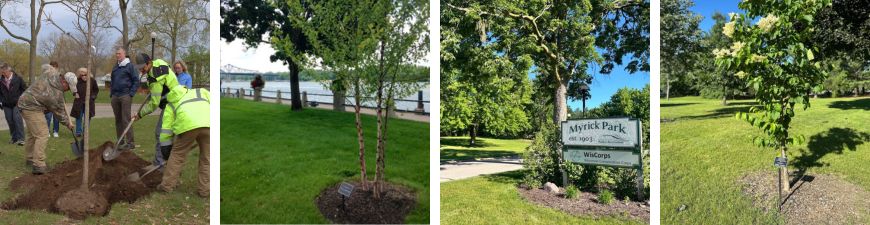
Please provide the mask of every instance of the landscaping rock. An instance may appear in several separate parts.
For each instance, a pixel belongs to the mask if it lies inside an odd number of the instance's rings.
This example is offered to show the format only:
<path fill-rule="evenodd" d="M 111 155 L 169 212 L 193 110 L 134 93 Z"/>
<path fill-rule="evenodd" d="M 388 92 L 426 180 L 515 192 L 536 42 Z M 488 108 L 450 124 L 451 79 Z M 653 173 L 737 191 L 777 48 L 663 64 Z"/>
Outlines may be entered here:
<path fill-rule="evenodd" d="M 547 182 L 544 186 L 544 190 L 545 190 L 550 193 L 555 194 L 561 193 L 558 187 L 558 186 L 553 183 L 549 182 Z"/>

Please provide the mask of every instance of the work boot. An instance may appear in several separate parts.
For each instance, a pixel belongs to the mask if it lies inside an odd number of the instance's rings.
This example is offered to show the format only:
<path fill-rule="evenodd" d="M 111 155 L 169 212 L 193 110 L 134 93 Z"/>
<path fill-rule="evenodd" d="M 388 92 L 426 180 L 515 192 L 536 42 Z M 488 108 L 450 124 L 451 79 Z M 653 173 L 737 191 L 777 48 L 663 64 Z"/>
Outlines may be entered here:
<path fill-rule="evenodd" d="M 45 170 L 45 168 L 44 167 L 34 166 L 33 165 L 32 174 L 35 175 L 40 175 L 44 174 Z"/>

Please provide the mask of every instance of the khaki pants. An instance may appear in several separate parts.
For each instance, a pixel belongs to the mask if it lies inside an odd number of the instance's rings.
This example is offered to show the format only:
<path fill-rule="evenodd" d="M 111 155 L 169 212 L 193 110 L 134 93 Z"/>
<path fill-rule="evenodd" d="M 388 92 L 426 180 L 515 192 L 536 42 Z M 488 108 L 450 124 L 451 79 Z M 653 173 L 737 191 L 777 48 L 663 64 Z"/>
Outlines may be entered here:
<path fill-rule="evenodd" d="M 26 138 L 25 149 L 27 160 L 33 162 L 33 165 L 39 167 L 46 167 L 45 160 L 45 151 L 49 135 L 48 128 L 45 126 L 46 122 L 45 116 L 42 111 L 22 110 L 21 113 L 26 125 Z"/>
<path fill-rule="evenodd" d="M 198 144 L 200 149 L 198 169 L 198 194 L 203 197 L 209 197 L 209 148 L 210 132 L 208 127 L 197 128 L 178 135 L 175 140 L 168 160 L 165 167 L 162 182 L 159 186 L 160 190 L 171 191 L 178 185 L 178 180 L 179 176 L 188 154 L 195 144 Z"/>
<path fill-rule="evenodd" d="M 119 139 L 124 130 L 131 121 L 131 113 L 139 113 L 137 112 L 131 112 L 132 98 L 128 95 L 121 96 L 111 96 L 111 104 L 115 118 L 115 122 L 116 134 Z M 135 129 L 130 129 L 125 137 L 126 143 L 130 144 L 134 142 L 134 138 L 133 131 Z"/>

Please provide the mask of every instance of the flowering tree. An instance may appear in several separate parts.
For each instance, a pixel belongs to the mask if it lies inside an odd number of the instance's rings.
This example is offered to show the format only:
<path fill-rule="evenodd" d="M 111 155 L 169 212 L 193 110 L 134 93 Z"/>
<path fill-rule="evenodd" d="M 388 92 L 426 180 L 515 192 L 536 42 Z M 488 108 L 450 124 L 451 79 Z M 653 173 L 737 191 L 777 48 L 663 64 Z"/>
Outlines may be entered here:
<path fill-rule="evenodd" d="M 778 150 L 782 157 L 786 157 L 787 145 L 801 143 L 805 138 L 800 135 L 789 135 L 789 129 L 796 103 L 801 103 L 804 109 L 810 107 L 809 96 L 812 90 L 822 84 L 826 75 L 820 68 L 820 63 L 813 54 L 819 50 L 811 45 L 815 30 L 812 26 L 813 15 L 822 8 L 830 5 L 830 0 L 788 1 L 779 1 L 743 0 L 738 6 L 748 13 L 741 15 L 732 12 L 722 32 L 734 41 L 729 48 L 721 48 L 713 51 L 718 65 L 726 69 L 745 82 L 756 91 L 755 99 L 759 105 L 752 107 L 748 113 L 737 113 L 736 117 L 746 121 L 763 131 L 765 135 L 754 138 L 754 142 L 761 147 L 769 147 Z M 783 191 L 789 191 L 787 168 L 780 168 L 780 177 Z M 760 17 L 754 25 L 749 22 Z"/>

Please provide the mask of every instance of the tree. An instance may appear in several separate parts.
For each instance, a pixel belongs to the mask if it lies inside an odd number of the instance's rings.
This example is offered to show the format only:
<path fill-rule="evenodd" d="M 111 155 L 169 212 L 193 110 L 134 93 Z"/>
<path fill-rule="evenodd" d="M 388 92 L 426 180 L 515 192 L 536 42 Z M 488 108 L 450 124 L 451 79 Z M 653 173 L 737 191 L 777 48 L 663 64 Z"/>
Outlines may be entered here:
<path fill-rule="evenodd" d="M 714 55 L 711 53 L 714 49 L 727 48 L 732 41 L 722 33 L 724 27 L 728 19 L 720 13 L 716 12 L 712 17 L 715 22 L 709 32 L 704 33 L 700 41 L 702 46 L 694 57 L 701 63 L 696 63 L 697 68 L 695 70 L 704 77 L 706 77 L 705 82 L 700 82 L 704 86 L 702 92 L 712 93 L 720 93 L 723 105 L 727 105 L 727 100 L 734 91 L 745 85 L 740 79 L 724 70 L 715 66 Z"/>
<path fill-rule="evenodd" d="M 686 63 L 687 59 L 692 58 L 692 53 L 700 49 L 699 41 L 701 33 L 699 26 L 700 20 L 703 18 L 688 9 L 695 4 L 690 0 L 663 0 L 661 3 L 661 30 L 667 32 L 661 32 L 661 42 L 662 80 L 664 88 L 666 101 L 670 98 L 671 83 L 684 76 L 691 70 L 691 64 Z"/>
<path fill-rule="evenodd" d="M 44 10 L 46 6 L 62 2 L 63 1 L 30 0 L 30 38 L 15 34 L 9 30 L 7 24 L 12 24 L 18 26 L 23 26 L 24 22 L 19 20 L 9 19 L 0 17 L 0 25 L 12 38 L 27 42 L 30 48 L 29 51 L 29 64 L 27 68 L 28 79 L 28 83 L 33 82 L 33 77 L 37 76 L 37 71 L 33 68 L 37 68 L 38 60 L 37 54 L 38 40 L 38 36 L 42 26 L 42 17 L 45 15 Z M 0 1 L 0 15 L 13 14 L 15 13 L 5 13 L 4 10 L 12 4 L 21 2 L 11 1 Z"/>
<path fill-rule="evenodd" d="M 870 8 L 866 7 L 870 4 L 870 0 L 833 0 L 831 5 L 823 8 L 816 13 L 815 18 L 812 22 L 817 31 L 813 38 L 815 45 L 819 46 L 822 57 L 826 58 L 831 57 L 836 57 L 843 53 L 848 53 L 856 57 L 866 59 L 870 56 Z"/>
<path fill-rule="evenodd" d="M 181 52 L 185 52 L 185 49 L 190 47 L 193 40 L 205 38 L 207 42 L 207 35 L 196 36 L 202 34 L 208 34 L 209 25 L 208 12 L 208 1 L 194 0 L 155 0 L 153 1 L 143 1 L 138 4 L 134 4 L 133 9 L 138 18 L 146 21 L 140 21 L 140 26 L 148 27 L 141 30 L 154 32 L 158 35 L 159 45 L 169 53 L 171 62 L 175 62 L 179 57 Z M 163 43 L 164 40 L 169 43 Z"/>
<path fill-rule="evenodd" d="M 272 62 L 281 61 L 289 67 L 291 88 L 291 109 L 297 111 L 302 109 L 302 103 L 300 99 L 299 82 L 299 74 L 306 59 L 305 55 L 313 50 L 308 38 L 303 32 L 301 25 L 291 21 L 307 21 L 313 17 L 312 9 L 307 1 L 284 1 L 280 2 L 252 0 L 221 0 L 221 38 L 228 42 L 238 39 L 243 40 L 248 47 L 255 47 L 261 44 L 269 44 L 277 52 L 269 58 Z"/>
<path fill-rule="evenodd" d="M 567 1 L 556 4 L 550 1 L 538 0 L 521 2 L 499 1 L 470 2 L 466 1 L 446 1 L 442 5 L 447 10 L 442 10 L 442 27 L 463 27 L 476 29 L 442 29 L 442 37 L 447 38 L 478 38 L 483 42 L 489 42 L 500 47 L 498 51 L 507 54 L 529 54 L 541 71 L 542 80 L 548 81 L 549 85 L 544 86 L 552 91 L 554 100 L 552 123 L 558 125 L 567 118 L 567 91 L 569 83 L 581 81 L 590 76 L 584 71 L 588 63 L 603 63 L 601 73 L 609 73 L 616 64 L 621 64 L 624 56 L 632 56 L 626 68 L 629 72 L 648 70 L 649 1 Z M 602 49 L 603 55 L 597 52 L 596 47 Z M 446 39 L 442 42 L 459 42 Z"/>
<path fill-rule="evenodd" d="M 732 47 L 714 50 L 718 65 L 734 73 L 736 77 L 745 81 L 756 90 L 755 98 L 759 106 L 753 106 L 748 113 L 740 112 L 735 116 L 762 130 L 765 135 L 755 137 L 754 142 L 761 147 L 768 147 L 778 150 L 781 156 L 785 158 L 788 145 L 804 142 L 804 136 L 790 134 L 789 129 L 795 113 L 795 104 L 801 103 L 804 109 L 810 107 L 809 95 L 813 89 L 821 85 L 826 76 L 820 65 L 820 61 L 814 55 L 820 50 L 811 43 L 816 31 L 812 26 L 813 16 L 821 9 L 830 5 L 830 1 L 784 1 L 777 4 L 755 1 L 746 1 L 739 3 L 739 7 L 748 13 L 744 15 L 732 13 L 730 20 L 723 28 L 723 34 L 733 39 Z M 780 180 L 782 184 L 782 191 L 789 192 L 788 173 L 787 168 L 780 168 Z M 750 25 L 746 22 L 762 16 L 755 25 Z"/>

